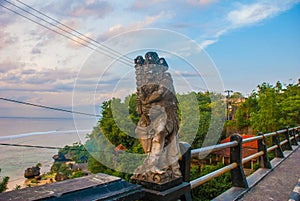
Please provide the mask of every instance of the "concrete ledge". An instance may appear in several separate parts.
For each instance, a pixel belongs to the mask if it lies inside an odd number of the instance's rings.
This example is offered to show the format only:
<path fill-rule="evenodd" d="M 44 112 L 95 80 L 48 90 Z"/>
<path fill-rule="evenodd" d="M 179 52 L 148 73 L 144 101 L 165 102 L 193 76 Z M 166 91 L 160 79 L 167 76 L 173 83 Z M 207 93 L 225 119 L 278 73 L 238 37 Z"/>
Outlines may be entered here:
<path fill-rule="evenodd" d="M 237 200 L 240 198 L 253 187 L 273 170 L 271 169 L 259 168 L 261 169 L 256 170 L 254 173 L 247 177 L 247 181 L 249 186 L 249 188 L 243 188 L 233 187 L 228 190 L 212 200 L 215 201 L 232 200 Z"/>
<path fill-rule="evenodd" d="M 45 200 L 49 201 L 56 200 L 84 200 L 82 201 L 89 200 L 131 200 L 138 199 L 143 197 L 143 192 L 141 186 L 129 183 L 125 181 L 120 178 L 100 173 L 96 174 L 79 178 L 67 180 L 60 182 L 34 187 L 11 191 L 0 194 L 0 201 L 14 201 L 21 200 L 25 201 L 40 200 Z"/>
<path fill-rule="evenodd" d="M 247 192 L 247 189 L 243 188 L 235 187 L 233 187 L 231 188 L 220 195 L 212 200 L 213 201 L 228 201 L 226 200 L 234 201 L 241 197 L 243 194 Z"/>
<path fill-rule="evenodd" d="M 287 201 L 300 201 L 300 180 L 299 178 L 298 182 L 290 195 L 289 200 Z"/>

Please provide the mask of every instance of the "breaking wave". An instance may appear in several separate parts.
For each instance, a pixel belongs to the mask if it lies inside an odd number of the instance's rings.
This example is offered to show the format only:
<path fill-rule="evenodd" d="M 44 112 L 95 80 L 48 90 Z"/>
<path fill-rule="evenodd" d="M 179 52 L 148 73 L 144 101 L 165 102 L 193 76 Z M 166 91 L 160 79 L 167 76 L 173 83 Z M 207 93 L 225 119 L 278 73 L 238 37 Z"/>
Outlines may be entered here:
<path fill-rule="evenodd" d="M 90 129 L 87 129 L 83 130 L 64 130 L 60 131 L 56 130 L 48 131 L 32 132 L 26 133 L 17 134 L 13 135 L 3 136 L 0 137 L 0 140 L 9 140 L 21 138 L 26 137 L 38 135 L 47 135 L 52 134 L 56 135 L 67 134 L 78 133 L 89 132 L 92 130 Z"/>

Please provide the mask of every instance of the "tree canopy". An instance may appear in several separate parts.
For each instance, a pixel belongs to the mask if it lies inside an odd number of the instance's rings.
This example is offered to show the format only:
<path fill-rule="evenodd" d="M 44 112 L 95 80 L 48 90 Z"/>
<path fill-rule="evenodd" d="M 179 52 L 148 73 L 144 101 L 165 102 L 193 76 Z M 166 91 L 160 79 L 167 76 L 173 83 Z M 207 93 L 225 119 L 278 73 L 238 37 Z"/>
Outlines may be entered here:
<path fill-rule="evenodd" d="M 258 90 L 253 92 L 238 108 L 236 112 L 236 127 L 239 129 L 246 127 L 251 127 L 255 133 L 262 132 L 270 132 L 275 131 L 282 128 L 286 126 L 292 127 L 300 124 L 300 83 L 294 84 L 289 84 L 284 89 L 280 82 L 277 82 L 275 86 L 269 84 L 265 82 L 258 86 Z"/>

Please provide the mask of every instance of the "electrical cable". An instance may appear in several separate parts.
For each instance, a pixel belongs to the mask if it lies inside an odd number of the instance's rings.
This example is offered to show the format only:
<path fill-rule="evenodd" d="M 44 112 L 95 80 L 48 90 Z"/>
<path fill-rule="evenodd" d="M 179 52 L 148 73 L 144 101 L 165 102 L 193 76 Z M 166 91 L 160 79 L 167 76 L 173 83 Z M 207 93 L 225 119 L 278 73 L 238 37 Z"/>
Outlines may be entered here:
<path fill-rule="evenodd" d="M 0 6 L 18 15 L 31 21 L 32 22 L 41 26 L 62 36 L 71 40 L 75 42 L 99 53 L 109 57 L 115 59 L 115 60 L 120 62 L 131 67 L 132 65 L 126 61 L 121 60 L 122 56 L 123 55 L 117 55 L 119 56 L 117 59 L 111 55 L 105 52 L 102 52 L 106 50 L 99 51 L 100 47 L 97 46 L 97 49 L 96 49 L 85 44 L 84 43 L 74 39 L 74 38 L 71 37 L 51 28 L 24 15 L 14 10 L 7 7 L 2 4 L 0 4 Z M 71 32 L 63 31 L 66 32 L 69 34 L 75 36 L 73 35 L 75 34 L 69 33 Z M 81 40 L 86 41 L 80 38 L 75 35 L 76 37 L 80 39 Z M 60 28 L 56 26 L 58 28 L 61 30 L 64 30 Z M 29 13 L 29 12 L 25 10 L 25 12 Z M 47 22 L 47 23 L 52 24 L 52 23 Z M 41 20 L 44 21 L 46 20 Z M 93 45 L 95 46 L 94 43 Z M 5 1 L 7 0 L 3 0 Z M 16 7 L 18 7 L 17 5 Z M 21 10 L 23 10 L 22 8 Z"/>
<path fill-rule="evenodd" d="M 79 32 L 71 27 L 66 25 L 51 17 L 45 14 L 29 5 L 28 5 L 23 2 L 19 0 L 15 0 L 18 2 L 36 12 L 42 15 L 43 16 L 47 17 L 47 18 L 52 20 L 57 23 L 70 30 L 73 31 L 83 37 L 86 38 L 95 43 L 106 48 L 112 52 L 118 54 L 118 55 L 122 55 L 121 53 L 109 47 L 102 43 L 100 43 L 97 41 Z M 124 55 L 125 59 L 126 57 L 130 63 L 132 62 L 132 58 L 127 57 L 129 56 Z"/>
<path fill-rule="evenodd" d="M 51 107 L 43 105 L 35 104 L 27 102 L 20 101 L 6 98 L 0 97 L 0 100 L 16 103 L 23 104 L 23 105 L 27 105 L 41 108 L 49 109 L 58 111 L 71 113 L 83 115 L 90 116 L 99 117 L 103 117 L 100 115 L 91 114 L 87 113 L 81 112 L 69 110 L 59 108 Z"/>

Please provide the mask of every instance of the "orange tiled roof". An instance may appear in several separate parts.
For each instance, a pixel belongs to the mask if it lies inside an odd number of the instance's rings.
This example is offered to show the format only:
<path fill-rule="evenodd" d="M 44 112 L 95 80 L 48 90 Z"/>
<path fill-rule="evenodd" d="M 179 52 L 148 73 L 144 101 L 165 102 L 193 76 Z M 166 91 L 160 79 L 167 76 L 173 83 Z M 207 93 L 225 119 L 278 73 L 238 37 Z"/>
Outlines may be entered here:
<path fill-rule="evenodd" d="M 251 142 L 243 143 L 242 156 L 243 158 L 254 154 L 257 153 L 258 149 L 258 146 L 257 141 L 253 141 Z M 225 148 L 225 149 L 214 152 L 214 154 L 226 157 L 230 157 L 230 148 Z M 241 135 L 243 139 L 250 138 L 250 137 L 254 137 L 254 135 L 247 135 L 243 134 Z M 221 143 L 231 142 L 230 141 L 230 137 L 227 138 L 221 141 Z"/>
<path fill-rule="evenodd" d="M 253 141 L 251 142 L 243 143 L 243 147 L 253 148 L 254 149 L 258 149 L 258 146 L 257 141 Z M 252 137 L 255 137 L 255 135 L 251 135 L 241 134 L 242 138 L 244 139 Z M 230 137 L 227 137 L 227 138 L 221 141 L 221 143 L 231 142 L 230 141 Z"/>
<path fill-rule="evenodd" d="M 243 148 L 242 151 L 242 158 L 244 158 L 254 154 L 258 152 L 258 150 L 257 149 L 249 148 Z M 230 148 L 225 148 L 225 149 L 213 152 L 215 154 L 221 156 L 228 157 L 229 159 L 230 155 Z"/>
<path fill-rule="evenodd" d="M 121 144 L 119 144 L 115 149 L 115 151 L 123 151 L 127 150 L 127 148 Z"/>

